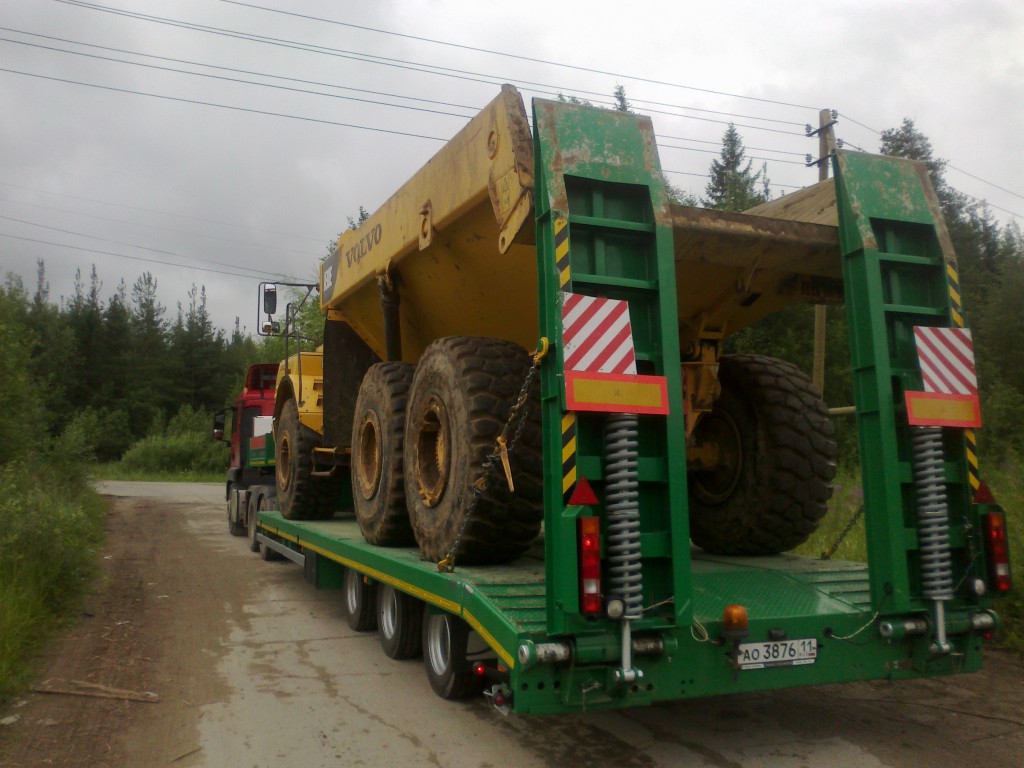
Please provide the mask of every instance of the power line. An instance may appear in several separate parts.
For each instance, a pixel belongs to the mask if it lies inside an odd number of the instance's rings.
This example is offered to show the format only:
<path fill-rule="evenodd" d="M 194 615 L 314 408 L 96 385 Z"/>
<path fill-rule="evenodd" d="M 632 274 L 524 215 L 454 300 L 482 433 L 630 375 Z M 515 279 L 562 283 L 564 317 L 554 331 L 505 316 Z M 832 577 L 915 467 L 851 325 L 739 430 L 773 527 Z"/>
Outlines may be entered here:
<path fill-rule="evenodd" d="M 277 252 L 288 252 L 312 258 L 316 256 L 308 251 L 272 246 L 182 230 L 109 217 L 100 216 L 58 207 L 0 197 L 0 202 L 33 207 L 51 211 L 103 221 L 156 230 L 175 234 L 208 239 L 244 246 L 248 248 L 260 248 Z"/>
<path fill-rule="evenodd" d="M 671 149 L 675 149 L 701 153 L 719 155 L 719 151 L 714 150 L 665 144 L 659 141 L 658 146 L 662 148 Z M 754 155 L 746 155 L 747 158 L 753 160 L 760 160 L 768 162 L 798 165 L 804 166 L 806 162 L 773 158 L 767 158 Z"/>
<path fill-rule="evenodd" d="M 151 59 L 208 68 L 217 70 L 270 78 L 307 85 L 326 87 L 391 98 L 395 98 L 443 106 L 479 111 L 479 107 L 419 97 L 383 92 L 343 85 L 236 68 L 215 65 L 202 62 L 180 59 L 90 43 L 5 27 L 0 27 L 0 30 L 90 48 Z"/>
<path fill-rule="evenodd" d="M 249 275 L 228 271 L 181 264 L 100 250 L 87 248 L 31 238 L 0 232 L 0 237 L 80 251 L 90 253 L 110 256 L 166 266 L 172 266 L 184 269 L 234 276 L 254 280 L 264 278 L 278 279 L 283 277 L 288 280 L 298 282 L 297 278 L 280 275 L 272 275 L 268 273 L 263 273 L 259 275 Z"/>
<path fill-rule="evenodd" d="M 61 3 L 89 10 L 101 11 L 138 20 L 147 21 L 168 26 L 312 53 L 385 66 L 433 75 L 494 86 L 507 82 L 512 82 L 535 92 L 551 96 L 561 95 L 561 91 L 554 85 L 519 79 L 513 79 L 460 69 L 427 64 L 400 59 L 311 44 L 232 30 L 103 6 L 76 0 L 55 0 Z M 656 110 L 646 110 L 653 113 L 660 113 L 682 118 L 725 124 L 732 122 Z M 775 129 L 762 126 L 737 124 L 741 127 L 799 136 L 794 131 Z M 604 93 L 573 88 L 573 92 L 588 95 L 605 96 Z M 763 120 L 767 119 L 753 116 L 752 119 Z M 691 109 L 688 107 L 677 107 L 681 109 Z"/>
<path fill-rule="evenodd" d="M 205 258 L 192 257 L 170 251 L 153 248 L 134 243 L 119 241 L 43 224 L 23 219 L 0 215 L 0 219 L 28 225 L 107 243 L 129 247 L 177 258 L 203 262 L 261 274 L 266 274 L 263 270 L 255 269 Z"/>
<path fill-rule="evenodd" d="M 226 3 L 335 25 L 361 29 L 368 31 L 468 50 L 569 69 L 573 70 L 677 88 L 733 98 L 748 100 L 801 109 L 814 109 L 813 107 L 760 97 L 749 96 L 637 76 L 601 70 L 559 62 L 444 41 L 355 24 L 282 10 L 234 0 L 221 0 Z"/>
<path fill-rule="evenodd" d="M 443 138 L 408 132 L 374 127 L 269 111 L 172 96 L 78 81 L 5 68 L 0 68 L 0 72 L 5 72 L 52 81 L 89 87 L 116 92 L 144 96 L 183 103 L 214 107 L 246 113 L 285 118 L 320 124 L 351 128 L 395 135 L 439 141 L 447 141 Z M 57 0 L 62 3 L 67 0 Z"/>
<path fill-rule="evenodd" d="M 468 119 L 472 116 L 406 105 L 395 104 L 356 97 L 297 88 L 269 83 L 263 83 L 207 73 L 195 72 L 158 65 L 132 61 L 82 52 L 0 37 L 0 42 L 5 42 L 104 61 L 123 64 L 161 71 L 184 74 L 211 79 L 311 95 L 315 95 L 414 111 Z M 272 77 L 274 75 L 264 75 L 259 76 Z"/>
<path fill-rule="evenodd" d="M 85 201 L 97 204 L 178 218 L 187 219 L 228 227 L 248 230 L 285 237 L 308 240 L 312 242 L 323 243 L 320 239 L 289 233 L 285 233 L 210 219 L 188 215 L 169 212 L 112 202 L 89 197 L 32 188 L 7 182 L 0 180 L 0 185 L 35 193 L 50 195 Z M 77 214 L 87 216 L 90 214 Z"/>

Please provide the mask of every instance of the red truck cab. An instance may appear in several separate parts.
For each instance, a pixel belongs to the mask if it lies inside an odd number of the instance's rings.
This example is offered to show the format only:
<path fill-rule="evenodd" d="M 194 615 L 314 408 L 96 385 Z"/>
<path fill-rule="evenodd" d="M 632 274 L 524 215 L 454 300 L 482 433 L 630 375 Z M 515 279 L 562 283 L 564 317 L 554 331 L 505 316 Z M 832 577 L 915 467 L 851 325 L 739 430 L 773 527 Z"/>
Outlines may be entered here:
<path fill-rule="evenodd" d="M 273 485 L 274 464 L 263 459 L 253 462 L 250 440 L 271 433 L 278 363 L 255 363 L 248 368 L 244 386 L 232 406 L 216 412 L 214 426 L 214 437 L 230 445 L 230 459 L 225 488 L 229 529 L 233 535 L 241 536 L 247 533 L 250 490 L 257 486 Z"/>

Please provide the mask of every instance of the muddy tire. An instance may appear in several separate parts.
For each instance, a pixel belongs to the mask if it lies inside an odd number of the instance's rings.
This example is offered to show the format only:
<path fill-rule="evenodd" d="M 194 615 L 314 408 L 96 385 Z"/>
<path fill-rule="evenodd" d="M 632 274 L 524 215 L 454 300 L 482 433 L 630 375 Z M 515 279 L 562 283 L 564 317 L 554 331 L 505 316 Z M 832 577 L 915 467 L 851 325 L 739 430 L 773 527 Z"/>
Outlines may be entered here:
<path fill-rule="evenodd" d="M 448 613 L 433 613 L 425 610 L 423 625 L 423 653 L 425 670 L 432 689 L 442 698 L 452 700 L 469 698 L 482 690 L 483 682 L 473 674 L 472 667 L 467 655 L 470 628 L 465 621 Z"/>
<path fill-rule="evenodd" d="M 263 497 L 259 494 L 255 493 L 251 493 L 249 499 L 247 513 L 247 523 L 246 530 L 248 537 L 249 550 L 254 553 L 260 553 L 260 544 L 257 538 L 258 529 L 256 523 L 257 514 Z"/>
<path fill-rule="evenodd" d="M 384 583 L 377 585 L 377 625 L 382 648 L 387 656 L 393 659 L 410 659 L 419 656 L 422 650 L 423 602 Z"/>
<path fill-rule="evenodd" d="M 292 398 L 285 402 L 280 415 L 275 433 L 276 451 L 276 473 L 279 507 L 284 518 L 291 520 L 320 520 L 332 517 L 339 505 L 344 486 L 337 478 L 322 478 L 312 476 L 313 464 L 313 447 L 319 445 L 319 435 L 300 423 L 297 406 Z"/>
<path fill-rule="evenodd" d="M 380 546 L 410 546 L 415 542 L 406 506 L 403 467 L 403 438 L 406 408 L 415 366 L 400 362 L 374 364 L 367 372 L 360 387 L 356 405 L 352 437 L 352 490 L 356 519 L 365 541 Z"/>
<path fill-rule="evenodd" d="M 233 536 L 244 536 L 247 532 L 246 526 L 238 521 L 240 514 L 239 506 L 240 502 L 240 492 L 230 483 L 228 489 L 227 511 L 228 525 L 229 533 Z"/>
<path fill-rule="evenodd" d="M 435 340 L 426 350 L 417 367 L 406 412 L 404 446 L 405 496 L 415 540 L 426 558 L 436 561 L 449 554 L 458 539 L 456 558 L 462 564 L 507 562 L 525 551 L 538 534 L 543 516 L 539 388 L 534 386 L 529 398 L 522 433 L 509 457 L 516 491 L 510 494 L 499 464 L 488 488 L 474 505 L 474 484 L 484 473 L 484 464 L 504 426 L 531 364 L 529 356 L 519 345 L 490 338 L 452 337 Z"/>
<path fill-rule="evenodd" d="M 715 443 L 720 458 L 715 469 L 691 472 L 689 479 L 690 529 L 692 540 L 708 553 L 730 555 L 767 555 L 787 551 L 804 542 L 818 527 L 832 493 L 831 482 L 835 474 L 837 450 L 826 405 L 807 377 L 795 366 L 774 358 L 751 355 L 723 356 L 718 373 L 722 391 L 711 413 L 702 418 L 695 430 L 696 441 Z"/>

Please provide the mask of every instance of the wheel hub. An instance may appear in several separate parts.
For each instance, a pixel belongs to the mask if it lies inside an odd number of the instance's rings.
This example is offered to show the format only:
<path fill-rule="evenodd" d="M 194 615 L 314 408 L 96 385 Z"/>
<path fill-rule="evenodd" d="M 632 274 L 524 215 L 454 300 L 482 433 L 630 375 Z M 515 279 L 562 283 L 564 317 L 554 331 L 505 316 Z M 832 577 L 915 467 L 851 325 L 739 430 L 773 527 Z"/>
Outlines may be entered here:
<path fill-rule="evenodd" d="M 356 469 L 357 483 L 364 499 L 369 500 L 375 496 L 379 488 L 382 465 L 383 461 L 381 428 L 378 416 L 375 411 L 368 411 L 365 415 L 359 431 L 356 461 Z"/>
<path fill-rule="evenodd" d="M 415 445 L 416 451 L 414 468 L 420 496 L 423 503 L 428 508 L 436 506 L 443 497 L 448 483 L 450 466 L 450 437 L 447 411 L 439 400 L 432 398 L 417 425 Z"/>

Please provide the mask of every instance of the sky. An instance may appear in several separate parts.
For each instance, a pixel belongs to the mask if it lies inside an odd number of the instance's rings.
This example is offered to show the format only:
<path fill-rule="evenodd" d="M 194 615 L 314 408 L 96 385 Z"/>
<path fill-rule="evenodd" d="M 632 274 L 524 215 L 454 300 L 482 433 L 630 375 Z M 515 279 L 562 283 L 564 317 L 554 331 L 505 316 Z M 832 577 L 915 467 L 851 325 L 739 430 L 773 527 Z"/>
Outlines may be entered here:
<path fill-rule="evenodd" d="M 153 274 L 169 321 L 192 287 L 205 288 L 209 313 L 219 328 L 254 330 L 260 280 L 314 281 L 318 261 L 361 206 L 373 212 L 508 82 L 529 99 L 574 95 L 604 106 L 621 84 L 635 111 L 651 115 L 669 180 L 699 197 L 727 124 L 734 122 L 757 168 L 765 161 L 774 196 L 814 183 L 818 172 L 803 161 L 818 145 L 804 133 L 823 107 L 839 111 L 836 135 L 851 147 L 877 152 L 880 132 L 911 118 L 949 165 L 945 180 L 960 191 L 988 202 L 998 221 L 1024 223 L 1024 155 L 1017 140 L 1024 127 L 1024 4 L 1017 0 L 751 1 L 610 3 L 599 1 L 488 3 L 470 0 L 391 0 L 324 2 L 309 0 L 96 0 L 0 0 L 0 275 L 19 275 L 30 294 L 35 291 L 38 260 L 43 260 L 52 302 L 73 295 L 77 270 L 86 284 L 94 265 L 106 302 L 123 280 L 128 290 L 145 271 Z"/>

